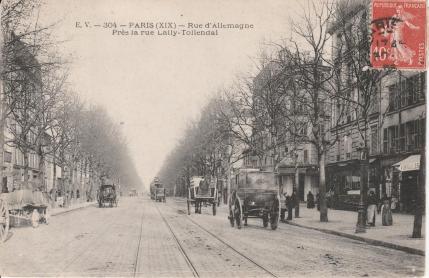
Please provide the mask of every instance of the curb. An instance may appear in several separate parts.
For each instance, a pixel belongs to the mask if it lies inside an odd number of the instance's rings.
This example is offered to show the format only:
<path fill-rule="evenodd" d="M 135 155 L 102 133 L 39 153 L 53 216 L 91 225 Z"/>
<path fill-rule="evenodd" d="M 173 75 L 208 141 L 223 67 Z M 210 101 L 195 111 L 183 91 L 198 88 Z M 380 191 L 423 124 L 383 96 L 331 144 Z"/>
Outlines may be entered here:
<path fill-rule="evenodd" d="M 404 251 L 404 252 L 416 255 L 425 256 L 425 251 L 409 247 L 399 245 L 383 241 L 362 237 L 346 233 L 330 230 L 321 228 L 317 228 L 303 225 L 291 222 L 285 219 L 285 223 L 291 225 L 303 228 L 310 229 L 333 235 L 344 237 L 355 240 L 364 242 L 372 245 L 384 247 L 397 250 Z"/>
<path fill-rule="evenodd" d="M 57 213 L 53 213 L 49 216 L 56 216 L 71 212 L 78 210 L 80 210 L 88 207 L 96 203 L 89 203 L 88 205 L 84 206 L 77 207 L 75 208 L 71 208 L 63 211 L 55 212 Z"/>

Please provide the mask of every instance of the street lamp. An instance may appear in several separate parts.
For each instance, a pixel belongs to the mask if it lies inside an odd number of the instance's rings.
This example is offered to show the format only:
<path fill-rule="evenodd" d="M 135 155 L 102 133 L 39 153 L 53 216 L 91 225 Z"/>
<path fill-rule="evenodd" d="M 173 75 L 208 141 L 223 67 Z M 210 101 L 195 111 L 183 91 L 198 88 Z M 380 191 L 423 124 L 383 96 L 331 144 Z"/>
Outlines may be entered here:
<path fill-rule="evenodd" d="M 358 208 L 358 219 L 357 221 L 355 233 L 365 233 L 366 231 L 366 227 L 365 198 L 367 187 L 368 169 L 367 152 L 367 148 L 365 147 L 364 147 L 356 149 L 359 151 L 360 155 L 360 198 Z"/>

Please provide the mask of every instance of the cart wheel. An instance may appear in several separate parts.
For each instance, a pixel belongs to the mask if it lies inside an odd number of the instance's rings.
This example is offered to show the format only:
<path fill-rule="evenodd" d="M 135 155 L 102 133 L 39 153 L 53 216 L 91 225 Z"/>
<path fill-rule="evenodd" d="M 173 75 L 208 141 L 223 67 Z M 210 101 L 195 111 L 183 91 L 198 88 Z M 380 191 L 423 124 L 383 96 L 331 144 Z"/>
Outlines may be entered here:
<path fill-rule="evenodd" d="M 40 215 L 37 210 L 38 209 L 34 209 L 31 215 L 31 223 L 33 228 L 37 228 L 39 225 Z"/>
<path fill-rule="evenodd" d="M 268 215 L 269 214 L 264 213 L 263 217 L 262 218 L 263 222 L 263 226 L 264 228 L 268 227 L 269 220 Z"/>
<path fill-rule="evenodd" d="M 280 199 L 276 198 L 273 203 L 273 204 L 270 215 L 270 226 L 272 230 L 276 230 L 277 229 L 280 215 L 280 205 L 279 200 Z"/>
<path fill-rule="evenodd" d="M 212 206 L 213 216 L 217 215 L 216 214 L 216 202 L 214 202 Z"/>
<path fill-rule="evenodd" d="M 229 211 L 229 215 L 228 217 L 230 221 L 231 227 L 234 227 L 234 216 L 232 208 L 231 207 Z"/>
<path fill-rule="evenodd" d="M 7 239 L 9 230 L 9 212 L 6 201 L 0 199 L 0 242 L 4 242 Z"/>
<path fill-rule="evenodd" d="M 238 229 L 241 229 L 242 225 L 242 210 L 241 203 L 239 199 L 237 199 L 235 204 L 234 211 L 235 221 Z"/>
<path fill-rule="evenodd" d="M 191 205 L 189 200 L 187 200 L 187 211 L 189 216 L 191 213 L 190 207 Z"/>

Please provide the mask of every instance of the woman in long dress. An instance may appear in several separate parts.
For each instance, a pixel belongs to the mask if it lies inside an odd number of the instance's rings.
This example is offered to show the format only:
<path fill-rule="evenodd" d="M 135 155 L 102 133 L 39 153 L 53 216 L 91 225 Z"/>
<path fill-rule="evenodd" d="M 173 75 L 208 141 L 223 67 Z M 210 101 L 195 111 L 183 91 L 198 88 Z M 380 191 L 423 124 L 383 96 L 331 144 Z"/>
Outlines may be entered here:
<path fill-rule="evenodd" d="M 382 210 L 381 208 L 382 216 L 382 225 L 385 226 L 389 226 L 393 224 L 392 212 L 391 211 L 390 200 L 387 196 L 385 193 L 382 199 Z"/>

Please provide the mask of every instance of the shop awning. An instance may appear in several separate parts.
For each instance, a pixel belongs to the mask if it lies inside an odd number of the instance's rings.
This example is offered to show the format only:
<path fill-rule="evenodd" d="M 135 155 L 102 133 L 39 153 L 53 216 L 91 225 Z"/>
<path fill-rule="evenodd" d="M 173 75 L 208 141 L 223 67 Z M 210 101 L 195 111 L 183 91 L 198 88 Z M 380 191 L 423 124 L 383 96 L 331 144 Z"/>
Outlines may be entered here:
<path fill-rule="evenodd" d="M 408 171 L 412 171 L 419 170 L 420 168 L 420 155 L 411 155 L 405 159 L 395 164 L 393 164 L 393 167 L 397 167 L 398 170 L 404 172 Z"/>

